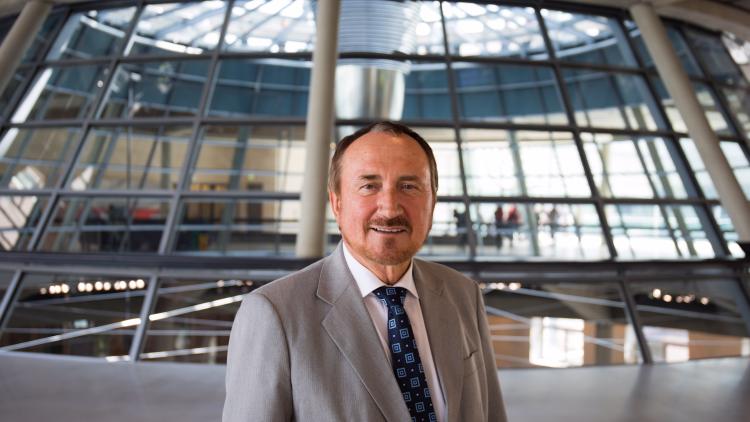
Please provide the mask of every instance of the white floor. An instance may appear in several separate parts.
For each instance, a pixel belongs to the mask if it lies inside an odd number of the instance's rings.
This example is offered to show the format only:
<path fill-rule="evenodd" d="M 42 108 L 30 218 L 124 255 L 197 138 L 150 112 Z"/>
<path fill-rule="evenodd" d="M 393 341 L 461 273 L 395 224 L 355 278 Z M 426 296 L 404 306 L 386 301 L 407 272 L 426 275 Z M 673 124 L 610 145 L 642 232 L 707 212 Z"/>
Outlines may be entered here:
<path fill-rule="evenodd" d="M 750 360 L 738 358 L 700 361 L 678 364 L 643 366 L 620 366 L 556 370 L 551 369 L 500 370 L 500 377 L 510 421 L 604 422 L 702 422 L 706 421 L 737 422 L 750 420 Z M 86 358 L 69 358 L 46 355 L 0 352 L 0 420 L 7 422 L 45 421 L 64 422 L 95 421 L 123 421 L 196 422 L 219 421 L 223 399 L 223 381 L 225 368 L 221 366 L 157 363 L 112 363 Z"/>

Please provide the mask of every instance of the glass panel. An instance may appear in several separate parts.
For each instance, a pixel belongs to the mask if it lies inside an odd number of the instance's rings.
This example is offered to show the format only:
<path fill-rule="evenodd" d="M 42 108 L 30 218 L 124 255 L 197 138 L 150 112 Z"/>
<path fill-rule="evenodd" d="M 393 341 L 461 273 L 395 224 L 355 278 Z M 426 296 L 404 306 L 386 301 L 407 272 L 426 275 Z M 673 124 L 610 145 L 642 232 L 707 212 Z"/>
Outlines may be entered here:
<path fill-rule="evenodd" d="M 432 227 L 424 244 L 418 253 L 418 255 L 426 257 L 439 257 L 449 259 L 466 259 L 469 254 L 469 246 L 468 240 L 469 230 L 465 204 L 459 202 L 437 202 L 434 210 L 433 217 Z"/>
<path fill-rule="evenodd" d="M 674 157 L 679 152 L 662 138 L 638 137 L 621 135 L 583 133 L 581 136 L 584 142 L 584 147 L 598 191 L 602 196 L 652 198 L 658 197 L 683 198 L 687 196 L 683 182 L 675 166 Z"/>
<path fill-rule="evenodd" d="M 455 139 L 455 131 L 452 129 L 436 128 L 416 128 L 416 131 L 427 141 L 431 148 L 436 161 L 438 173 L 438 196 L 458 196 L 463 195 L 463 188 L 461 180 L 460 165 L 458 154 L 458 145 Z"/>
<path fill-rule="evenodd" d="M 711 258 L 715 257 L 715 253 L 707 238 L 703 227 L 708 225 L 707 216 L 699 209 L 691 206 L 614 204 L 616 205 L 605 205 L 605 211 L 619 259 L 652 259 Z"/>
<path fill-rule="evenodd" d="M 721 205 L 712 206 L 713 215 L 720 230 L 728 246 L 731 255 L 737 258 L 741 258 L 745 257 L 745 254 L 741 247 L 737 244 L 738 236 L 732 222 L 729 216 Z"/>
<path fill-rule="evenodd" d="M 722 40 L 727 48 L 732 58 L 740 68 L 744 75 L 746 81 L 750 81 L 750 42 L 741 39 L 733 34 L 726 32 L 722 33 Z"/>
<path fill-rule="evenodd" d="M 737 302 L 742 296 L 737 282 L 729 280 L 711 280 L 705 281 L 658 282 L 631 283 L 630 287 L 645 337 L 655 362 L 678 362 L 703 358 L 733 356 L 750 356 L 750 350 L 742 344 L 750 342 L 745 325 L 740 315 Z"/>
<path fill-rule="evenodd" d="M 534 9 L 530 7 L 507 7 L 495 5 L 484 5 L 461 2 L 457 3 L 442 3 L 449 43 L 450 54 L 464 56 L 489 56 L 516 57 L 534 59 L 547 59 L 548 55 L 535 13 Z M 436 53 L 442 55 L 442 50 Z"/>
<path fill-rule="evenodd" d="M 412 61 L 408 72 L 405 77 L 405 87 L 402 106 L 403 110 L 402 118 L 408 120 L 426 119 L 431 120 L 452 120 L 450 94 L 446 66 L 442 63 L 421 63 Z M 351 104 L 356 91 L 361 95 L 362 87 L 356 84 L 351 86 L 355 92 L 351 92 L 341 98 L 355 107 L 357 104 Z M 339 115 L 346 115 L 349 107 L 345 104 L 339 104 Z M 371 113 L 354 117 L 379 117 Z"/>
<path fill-rule="evenodd" d="M 124 278 L 108 276 L 84 276 L 68 274 L 27 274 L 23 277 L 20 293 L 10 312 L 7 325 L 0 336 L 0 346 L 5 350 L 84 356 L 105 357 L 109 360 L 122 360 L 127 358 L 135 330 L 140 323 L 139 318 L 145 290 L 149 280 L 145 277 Z"/>
<path fill-rule="evenodd" d="M 723 44 L 720 35 L 715 35 L 689 28 L 685 28 L 685 33 L 693 49 L 700 59 L 711 76 L 723 83 L 728 84 L 746 86 L 748 85 L 743 75 Z"/>
<path fill-rule="evenodd" d="M 22 60 L 23 64 L 37 60 L 43 51 L 43 49 L 47 44 L 57 28 L 63 17 L 62 13 L 53 13 L 48 16 L 39 31 L 35 35 L 32 43 L 26 51 Z"/>
<path fill-rule="evenodd" d="M 585 260 L 610 258 L 595 206 L 586 204 L 578 205 L 541 203 L 533 204 L 501 203 L 472 204 L 471 210 L 475 233 L 477 234 L 477 254 L 484 258 L 516 258 L 539 257 L 564 260 Z"/>
<path fill-rule="evenodd" d="M 513 65 L 494 65 L 454 63 L 460 116 L 465 119 L 470 120 L 501 122 L 553 124 L 564 124 L 568 123 L 552 70 L 548 68 Z"/>
<path fill-rule="evenodd" d="M 170 3 L 151 5 L 145 7 L 136 26 L 132 41 L 132 46 L 128 52 L 129 55 L 147 54 L 165 55 L 182 54 L 199 54 L 213 50 L 219 42 L 220 33 L 226 12 L 226 5 L 224 1 L 204 1 L 196 3 Z"/>
<path fill-rule="evenodd" d="M 731 167 L 746 196 L 750 199 L 750 163 L 740 144 L 729 141 L 722 141 L 720 145 Z M 686 138 L 682 138 L 680 141 L 689 163 L 693 170 L 706 198 L 713 199 L 718 199 L 718 195 L 714 184 L 706 169 L 703 161 L 692 139 Z"/>
<path fill-rule="evenodd" d="M 640 76 L 614 73 L 606 73 L 601 71 L 564 69 L 563 74 L 578 125 L 583 126 L 641 130 L 655 130 L 663 127 L 657 121 L 659 114 L 644 81 Z"/>
<path fill-rule="evenodd" d="M 212 116 L 237 117 L 252 115 L 292 116 L 305 117 L 307 112 L 308 92 L 310 79 L 311 62 L 298 60 L 242 59 L 227 59 L 218 63 L 218 75 L 208 113 Z"/>
<path fill-rule="evenodd" d="M 92 128 L 87 137 L 82 151 L 74 168 L 73 174 L 67 183 L 72 190 L 102 189 L 176 189 L 181 169 L 191 137 L 192 126 L 118 127 Z"/>
<path fill-rule="evenodd" d="M 21 95 L 21 87 L 28 77 L 33 72 L 28 68 L 19 67 L 12 75 L 4 89 L 0 94 L 0 121 L 4 120 L 5 115 L 10 113 L 10 107 L 18 95 Z"/>
<path fill-rule="evenodd" d="M 667 31 L 667 35 L 685 71 L 691 76 L 696 76 L 701 77 L 703 75 L 690 50 L 684 39 L 678 30 L 670 25 L 664 25 Z M 633 41 L 636 50 L 644 65 L 651 70 L 655 70 L 655 66 L 653 60 L 644 43 L 639 30 L 634 22 L 625 20 L 625 24 L 628 28 L 629 34 Z"/>
<path fill-rule="evenodd" d="M 9 287 L 15 274 L 15 271 L 6 271 L 2 270 L 0 273 L 0 304 L 3 299 L 5 294 Z M 0 28 L 0 32 L 2 31 Z"/>
<path fill-rule="evenodd" d="M 282 126 L 211 126 L 204 127 L 201 131 L 198 158 L 191 172 L 190 186 L 192 190 L 217 191 L 238 190 L 300 192 L 303 184 L 305 160 L 304 127 Z"/>
<path fill-rule="evenodd" d="M 16 109 L 12 117 L 12 123 L 22 123 L 28 120 L 81 119 L 88 115 L 95 99 L 106 78 L 107 69 L 106 65 L 85 65 L 81 66 L 61 67 L 46 68 L 40 71 L 28 89 L 24 98 Z"/>
<path fill-rule="evenodd" d="M 283 255 L 290 256 L 294 251 L 300 213 L 300 203 L 296 200 L 250 200 L 218 199 L 191 199 L 183 202 L 179 213 L 175 250 L 192 254 L 209 255 L 275 256 Z"/>
<path fill-rule="evenodd" d="M 559 196 L 586 197 L 591 194 L 572 133 L 563 132 L 510 131 L 506 130 L 467 129 L 462 131 L 462 148 L 469 195 L 496 196 Z"/>
<path fill-rule="evenodd" d="M 636 62 L 616 19 L 601 16 L 587 15 L 554 10 L 542 9 L 541 13 L 545 20 L 545 24 L 557 58 L 566 61 L 624 66 L 635 66 Z"/>
<path fill-rule="evenodd" d="M 549 367 L 556 368 L 619 364 L 634 364 L 642 361 L 633 328 L 628 321 L 618 286 L 612 283 L 591 284 L 575 283 L 522 283 L 505 281 L 481 284 L 489 292 L 485 294 L 485 301 L 488 308 L 488 320 L 497 368 L 522 367 Z"/>
<path fill-rule="evenodd" d="M 723 88 L 722 90 L 730 111 L 733 115 L 738 125 L 738 129 L 743 132 L 746 138 L 750 138 L 750 91 L 741 89 L 737 89 Z"/>
<path fill-rule="evenodd" d="M 71 16 L 60 31 L 55 42 L 47 55 L 47 60 L 72 59 L 95 59 L 118 54 L 122 46 L 123 39 L 136 10 L 135 6 L 117 9 L 98 10 L 76 13 Z"/>
<path fill-rule="evenodd" d="M 25 129 L 11 128 L 0 138 L 0 187 L 22 190 L 48 188 L 54 188 L 62 174 L 82 134 L 78 128 Z"/>
<path fill-rule="evenodd" d="M 22 251 L 28 249 L 30 241 L 36 229 L 42 215 L 47 205 L 48 198 L 44 196 L 19 196 L 0 196 L 0 250 L 5 251 L 9 251 L 13 250 Z"/>
<path fill-rule="evenodd" d="M 171 361 L 214 364 L 226 362 L 228 341 L 231 328 L 235 315 L 239 309 L 242 298 L 254 288 L 252 280 L 203 280 L 161 279 L 158 296 L 150 322 L 141 359 L 146 360 Z"/>
<path fill-rule="evenodd" d="M 88 198 L 71 197 L 61 199 L 57 205 L 51 220 L 38 249 L 43 251 L 66 252 L 157 252 L 169 209 L 168 199 L 127 197 L 102 197 Z"/>
<path fill-rule="evenodd" d="M 234 3 L 223 49 L 230 51 L 252 51 L 278 53 L 312 52 L 314 47 L 315 23 L 315 3 L 308 0 L 239 0 Z"/>
<path fill-rule="evenodd" d="M 152 62 L 147 63 L 125 64 L 118 66 L 113 82 L 107 95 L 106 105 L 100 117 L 104 118 L 171 117 L 192 116 L 197 114 L 210 61 L 204 60 Z"/>
<path fill-rule="evenodd" d="M 735 135 L 726 118 L 723 111 L 717 101 L 714 92 L 707 85 L 700 82 L 693 81 L 696 97 L 703 108 L 711 128 L 720 135 Z M 651 77 L 656 92 L 659 97 L 668 117 L 673 129 L 678 132 L 688 132 L 683 118 L 662 81 L 659 77 Z"/>

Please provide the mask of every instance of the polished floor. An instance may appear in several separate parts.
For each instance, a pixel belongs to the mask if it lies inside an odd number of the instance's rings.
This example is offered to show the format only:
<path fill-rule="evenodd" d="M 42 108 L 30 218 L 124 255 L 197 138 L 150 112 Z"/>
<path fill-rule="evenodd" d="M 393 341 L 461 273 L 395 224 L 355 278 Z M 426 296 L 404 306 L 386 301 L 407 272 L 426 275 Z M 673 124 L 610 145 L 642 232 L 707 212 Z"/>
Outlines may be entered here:
<path fill-rule="evenodd" d="M 746 422 L 750 420 L 750 359 L 733 358 L 664 365 L 642 366 L 620 366 L 558 370 L 538 369 L 509 370 L 499 371 L 510 422 L 595 422 L 693 422 Z M 111 363 L 85 358 L 71 358 L 34 354 L 0 352 L 0 420 L 9 422 L 44 421 L 64 422 L 95 421 L 123 421 L 196 422 L 219 421 L 223 398 L 224 366 L 160 363 Z"/>

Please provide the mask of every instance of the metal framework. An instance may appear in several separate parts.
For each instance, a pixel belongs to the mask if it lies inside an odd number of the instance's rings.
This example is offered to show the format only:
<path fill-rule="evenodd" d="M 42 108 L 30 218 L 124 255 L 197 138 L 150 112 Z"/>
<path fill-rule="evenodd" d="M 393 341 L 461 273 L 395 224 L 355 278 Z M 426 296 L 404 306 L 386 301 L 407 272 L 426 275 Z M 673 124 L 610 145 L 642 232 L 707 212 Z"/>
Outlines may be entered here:
<path fill-rule="evenodd" d="M 392 55 L 373 53 L 341 53 L 341 59 L 392 59 L 445 64 L 451 105 L 451 120 L 416 120 L 403 122 L 417 128 L 446 128 L 454 131 L 457 147 L 462 195 L 440 196 L 439 202 L 464 204 L 468 221 L 468 256 L 466 260 L 444 262 L 485 282 L 511 275 L 519 280 L 543 280 L 551 272 L 559 271 L 568 275 L 554 280 L 584 280 L 595 284 L 602 271 L 606 273 L 602 281 L 616 282 L 622 294 L 627 316 L 635 331 L 644 362 L 651 363 L 652 359 L 629 287 L 643 269 L 663 266 L 671 270 L 645 275 L 648 280 L 684 279 L 683 271 L 702 266 L 728 271 L 741 293 L 741 312 L 750 333 L 750 300 L 747 265 L 731 259 L 728 248 L 712 210 L 719 202 L 705 196 L 679 142 L 688 135 L 674 130 L 658 97 L 653 81 L 657 71 L 647 68 L 638 54 L 632 54 L 636 67 L 620 65 L 573 63 L 557 58 L 539 2 L 510 1 L 506 4 L 533 7 L 549 58 L 542 60 L 496 57 L 464 57 L 453 55 Z M 173 275 L 195 277 L 203 267 L 213 269 L 201 272 L 207 277 L 220 277 L 240 270 L 262 282 L 307 264 L 309 260 L 270 258 L 193 257 L 173 253 L 182 204 L 188 199 L 221 199 L 298 200 L 300 195 L 294 192 L 190 191 L 189 175 L 198 157 L 201 128 L 207 125 L 270 126 L 279 125 L 304 126 L 304 118 L 251 116 L 238 118 L 208 116 L 206 112 L 215 89 L 219 63 L 225 59 L 254 59 L 277 58 L 311 60 L 311 53 L 232 52 L 222 50 L 235 1 L 227 0 L 221 27 L 217 46 L 211 52 L 195 55 L 164 56 L 155 54 L 125 56 L 127 45 L 147 4 L 162 3 L 139 0 L 111 2 L 104 5 L 95 2 L 56 7 L 52 14 L 61 17 L 35 60 L 21 65 L 17 72 L 24 78 L 0 117 L 0 135 L 11 129 L 79 128 L 81 133 L 68 159 L 60 164 L 63 173 L 54 186 L 42 189 L 21 190 L 0 187 L 0 196 L 38 196 L 49 198 L 26 250 L 5 253 L 0 256 L 0 268 L 14 271 L 6 292 L 0 303 L 0 332 L 27 273 L 145 274 L 150 280 L 129 355 L 130 361 L 139 359 L 162 277 Z M 463 129 L 494 129 L 568 132 L 572 135 L 591 195 L 587 197 L 481 196 L 469 194 L 462 144 Z M 477 203 L 591 204 L 596 210 L 610 259 L 601 262 L 549 262 L 537 263 L 509 262 L 485 262 L 477 258 L 478 239 L 469 209 Z M 180 169 L 176 189 L 95 189 L 74 192 L 67 186 L 91 128 L 123 126 L 132 127 L 186 125 L 192 128 L 185 158 Z M 119 196 L 162 199 L 170 205 L 156 254 L 143 255 L 45 253 L 37 251 L 43 235 L 52 222 L 57 204 L 67 197 Z M 461 118 L 455 68 L 455 63 L 532 66 L 552 70 L 568 124 L 533 124 L 474 122 Z M 583 133 L 659 137 L 666 143 L 687 191 L 687 198 L 626 198 L 601 195 L 584 148 Z M 98 118 L 107 103 L 108 89 L 120 65 L 159 62 L 175 63 L 188 60 L 204 60 L 209 64 L 196 115 L 192 117 Z M 671 234 L 687 229 L 671 227 L 665 212 L 666 206 L 693 205 L 717 259 L 700 262 L 620 262 L 605 208 L 609 204 L 618 209 L 623 205 L 654 205 L 659 207 Z M 577 123 L 574 104 L 562 73 L 568 69 L 594 70 L 610 76 L 633 75 L 645 82 L 651 110 L 657 110 L 658 129 L 582 127 Z M 99 65 L 106 69 L 103 87 L 96 95 L 86 116 L 76 119 L 11 122 L 11 114 L 43 68 Z M 118 52 L 111 57 L 47 61 L 45 57 L 68 19 L 76 12 L 123 6 L 136 7 Z M 712 77 L 700 55 L 693 54 L 704 76 L 690 76 L 695 81 L 705 84 L 713 92 L 734 135 L 719 138 L 739 145 L 746 159 L 750 160 L 750 140 L 731 110 L 722 90 L 726 85 Z M 574 12 L 598 13 L 615 19 L 630 51 L 636 51 L 623 20 L 628 16 L 623 11 L 544 2 L 546 6 Z M 445 14 L 440 7 L 444 50 L 450 52 Z M 337 126 L 355 126 L 370 123 L 369 119 L 338 120 Z M 684 23 L 672 22 L 684 37 Z M 730 86 L 734 89 L 745 89 L 750 96 L 750 88 Z M 700 274 L 690 274 L 695 279 L 701 279 Z"/>

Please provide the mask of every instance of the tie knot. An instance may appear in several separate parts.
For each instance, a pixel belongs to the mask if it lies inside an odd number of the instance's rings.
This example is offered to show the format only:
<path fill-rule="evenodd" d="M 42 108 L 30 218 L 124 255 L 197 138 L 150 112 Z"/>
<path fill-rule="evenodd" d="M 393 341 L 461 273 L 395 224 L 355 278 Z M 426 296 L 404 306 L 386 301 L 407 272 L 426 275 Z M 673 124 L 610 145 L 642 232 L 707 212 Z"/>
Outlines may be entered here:
<path fill-rule="evenodd" d="M 402 287 L 397 287 L 383 286 L 374 290 L 373 293 L 382 301 L 388 306 L 393 305 L 402 305 L 408 291 L 408 290 Z"/>

